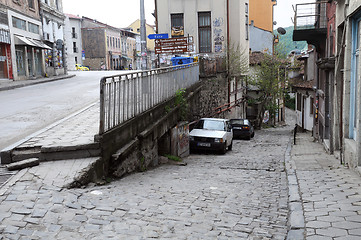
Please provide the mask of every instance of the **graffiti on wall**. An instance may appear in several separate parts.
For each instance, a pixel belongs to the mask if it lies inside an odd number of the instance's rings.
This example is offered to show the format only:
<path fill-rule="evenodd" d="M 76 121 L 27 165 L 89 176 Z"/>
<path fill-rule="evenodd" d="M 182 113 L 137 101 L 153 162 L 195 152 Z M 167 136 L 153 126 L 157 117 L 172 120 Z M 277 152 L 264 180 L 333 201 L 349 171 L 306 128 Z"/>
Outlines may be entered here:
<path fill-rule="evenodd" d="M 213 25 L 214 29 L 213 31 L 215 51 L 216 53 L 218 52 L 222 52 L 223 50 L 223 44 L 224 40 L 223 29 L 224 19 L 221 17 L 217 18 L 216 17 L 213 21 Z"/>

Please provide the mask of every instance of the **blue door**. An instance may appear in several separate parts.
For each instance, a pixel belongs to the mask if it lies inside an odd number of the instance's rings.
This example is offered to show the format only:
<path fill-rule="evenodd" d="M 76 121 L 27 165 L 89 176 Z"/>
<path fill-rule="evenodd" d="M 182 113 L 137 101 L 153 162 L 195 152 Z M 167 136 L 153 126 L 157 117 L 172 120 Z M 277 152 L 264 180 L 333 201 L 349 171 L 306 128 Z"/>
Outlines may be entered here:
<path fill-rule="evenodd" d="M 361 43 L 360 45 L 361 23 L 361 17 L 352 22 L 352 51 L 351 72 L 350 95 L 350 115 L 349 117 L 350 121 L 349 130 L 349 134 L 350 138 L 356 140 L 357 114 L 358 109 L 357 108 L 357 100 L 358 98 L 357 93 L 359 74 L 359 61 L 360 49 Z"/>

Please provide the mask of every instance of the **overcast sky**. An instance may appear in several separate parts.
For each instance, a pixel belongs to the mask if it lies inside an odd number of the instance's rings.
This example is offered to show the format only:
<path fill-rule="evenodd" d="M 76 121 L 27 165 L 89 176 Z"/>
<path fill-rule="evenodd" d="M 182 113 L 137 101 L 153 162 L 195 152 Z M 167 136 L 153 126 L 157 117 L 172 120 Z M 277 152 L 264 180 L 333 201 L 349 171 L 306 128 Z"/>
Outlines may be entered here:
<path fill-rule="evenodd" d="M 81 16 L 84 16 L 95 19 L 99 21 L 115 27 L 126 27 L 136 20 L 140 18 L 140 0 L 101 0 L 103 1 L 95 0 L 63 0 L 64 13 L 68 13 Z M 277 23 L 275 29 L 278 27 L 287 27 L 292 25 L 291 17 L 295 15 L 291 6 L 297 3 L 314 2 L 314 0 L 277 0 L 277 4 L 274 9 L 274 19 Z M 145 4 L 145 8 L 146 20 L 148 24 L 154 24 L 154 18 L 151 14 L 154 10 L 154 0 L 144 0 Z"/>
<path fill-rule="evenodd" d="M 275 29 L 278 27 L 288 27 L 293 25 L 291 18 L 294 18 L 294 12 L 292 6 L 298 3 L 308 3 L 315 2 L 315 0 L 277 0 L 277 4 L 274 8 L 274 19 L 277 23 L 277 25 L 273 28 Z M 251 1 L 253 0 L 248 0 Z"/>
<path fill-rule="evenodd" d="M 140 0 L 75 0 L 63 0 L 63 9 L 64 13 L 72 14 L 82 16 L 88 17 L 115 27 L 119 27 L 120 28 L 128 26 L 136 20 L 140 18 Z M 151 14 L 154 10 L 154 0 L 144 0 L 145 6 L 145 17 L 148 24 L 154 24 L 154 18 Z"/>

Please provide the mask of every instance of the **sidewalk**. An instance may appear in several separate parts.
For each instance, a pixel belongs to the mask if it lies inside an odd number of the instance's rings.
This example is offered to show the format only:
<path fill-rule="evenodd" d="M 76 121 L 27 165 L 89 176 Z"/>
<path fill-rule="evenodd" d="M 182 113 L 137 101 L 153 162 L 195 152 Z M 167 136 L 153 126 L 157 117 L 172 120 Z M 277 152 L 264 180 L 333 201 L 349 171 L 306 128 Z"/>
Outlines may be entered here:
<path fill-rule="evenodd" d="M 3 164 L 0 170 L 1 177 L 0 180 L 0 192 L 5 190 L 17 181 L 21 181 L 22 176 L 27 172 L 37 176 L 42 179 L 47 183 L 59 187 L 66 187 L 70 185 L 75 181 L 79 180 L 86 172 L 100 157 L 93 157 L 95 150 L 90 150 L 86 147 L 94 144 L 94 135 L 98 134 L 99 124 L 99 103 L 94 103 L 59 121 L 54 123 L 43 129 L 19 141 L 3 151 L 9 151 L 16 148 L 21 149 L 45 149 L 50 155 L 53 150 L 52 157 L 59 157 L 63 160 L 45 162 L 41 162 L 39 166 L 28 169 L 24 169 L 18 172 L 14 171 L 10 172 L 5 169 Z M 38 79 L 34 80 L 18 81 L 0 80 L 0 91 L 12 89 L 21 87 L 69 78 L 76 75 L 68 75 L 66 76 L 60 76 Z M 77 157 L 77 159 L 71 159 L 68 154 L 64 154 L 62 150 L 66 151 L 73 150 L 78 146 L 85 151 L 86 157 Z M 76 154 L 79 154 L 80 149 Z M 13 178 L 7 179 L 9 177 Z"/>
<path fill-rule="evenodd" d="M 292 145 L 289 161 L 286 160 L 286 166 L 288 174 L 290 198 L 290 208 L 291 212 L 290 219 L 293 237 L 305 234 L 306 239 L 335 239 L 339 240 L 344 239 L 361 239 L 361 177 L 356 173 L 340 164 L 340 160 L 336 157 L 325 152 L 322 144 L 313 141 L 311 133 L 298 133 L 297 138 L 296 145 Z M 300 239 L 298 238 L 291 238 L 289 235 L 289 239 Z"/>
<path fill-rule="evenodd" d="M 0 91 L 2 91 L 14 89 L 32 85 L 49 82 L 59 80 L 75 77 L 75 74 L 67 74 L 69 75 L 50 76 L 52 77 L 33 79 L 35 80 L 19 80 L 15 81 L 11 80 L 0 80 Z"/>

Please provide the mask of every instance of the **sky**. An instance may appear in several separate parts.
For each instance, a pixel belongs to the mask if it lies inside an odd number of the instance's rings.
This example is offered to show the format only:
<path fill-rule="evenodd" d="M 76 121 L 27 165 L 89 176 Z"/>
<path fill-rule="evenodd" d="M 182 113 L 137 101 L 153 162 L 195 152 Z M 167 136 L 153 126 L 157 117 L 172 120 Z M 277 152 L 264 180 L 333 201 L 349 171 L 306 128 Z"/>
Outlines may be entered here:
<path fill-rule="evenodd" d="M 74 0 L 63 0 L 63 11 L 64 13 L 88 17 L 109 25 L 116 27 L 123 28 L 128 26 L 136 20 L 140 18 L 140 0 Z M 153 25 L 155 18 L 150 14 L 154 12 L 154 0 L 144 0 L 145 10 L 145 17 L 147 23 Z"/>
<path fill-rule="evenodd" d="M 277 23 L 278 24 L 274 26 L 274 29 L 277 29 L 279 27 L 283 27 L 283 28 L 291 26 L 293 26 L 293 21 L 292 23 L 291 17 L 293 20 L 294 16 L 294 12 L 292 6 L 298 3 L 308 3 L 315 2 L 315 0 L 277 0 L 277 4 L 274 8 L 274 19 Z M 253 0 L 248 0 L 251 1 Z"/>
<path fill-rule="evenodd" d="M 95 19 L 99 21 L 115 27 L 127 27 L 137 19 L 140 19 L 140 0 L 101 0 L 103 4 L 99 4 L 100 0 L 63 0 L 63 12 L 81 16 L 84 16 Z M 277 0 L 277 4 L 274 8 L 274 19 L 277 23 L 275 29 L 279 27 L 288 27 L 292 25 L 291 17 L 295 16 L 292 6 L 297 3 L 314 2 L 314 0 Z M 154 10 L 154 0 L 144 0 L 145 6 L 145 17 L 148 24 L 154 24 L 154 18 L 151 14 Z"/>

